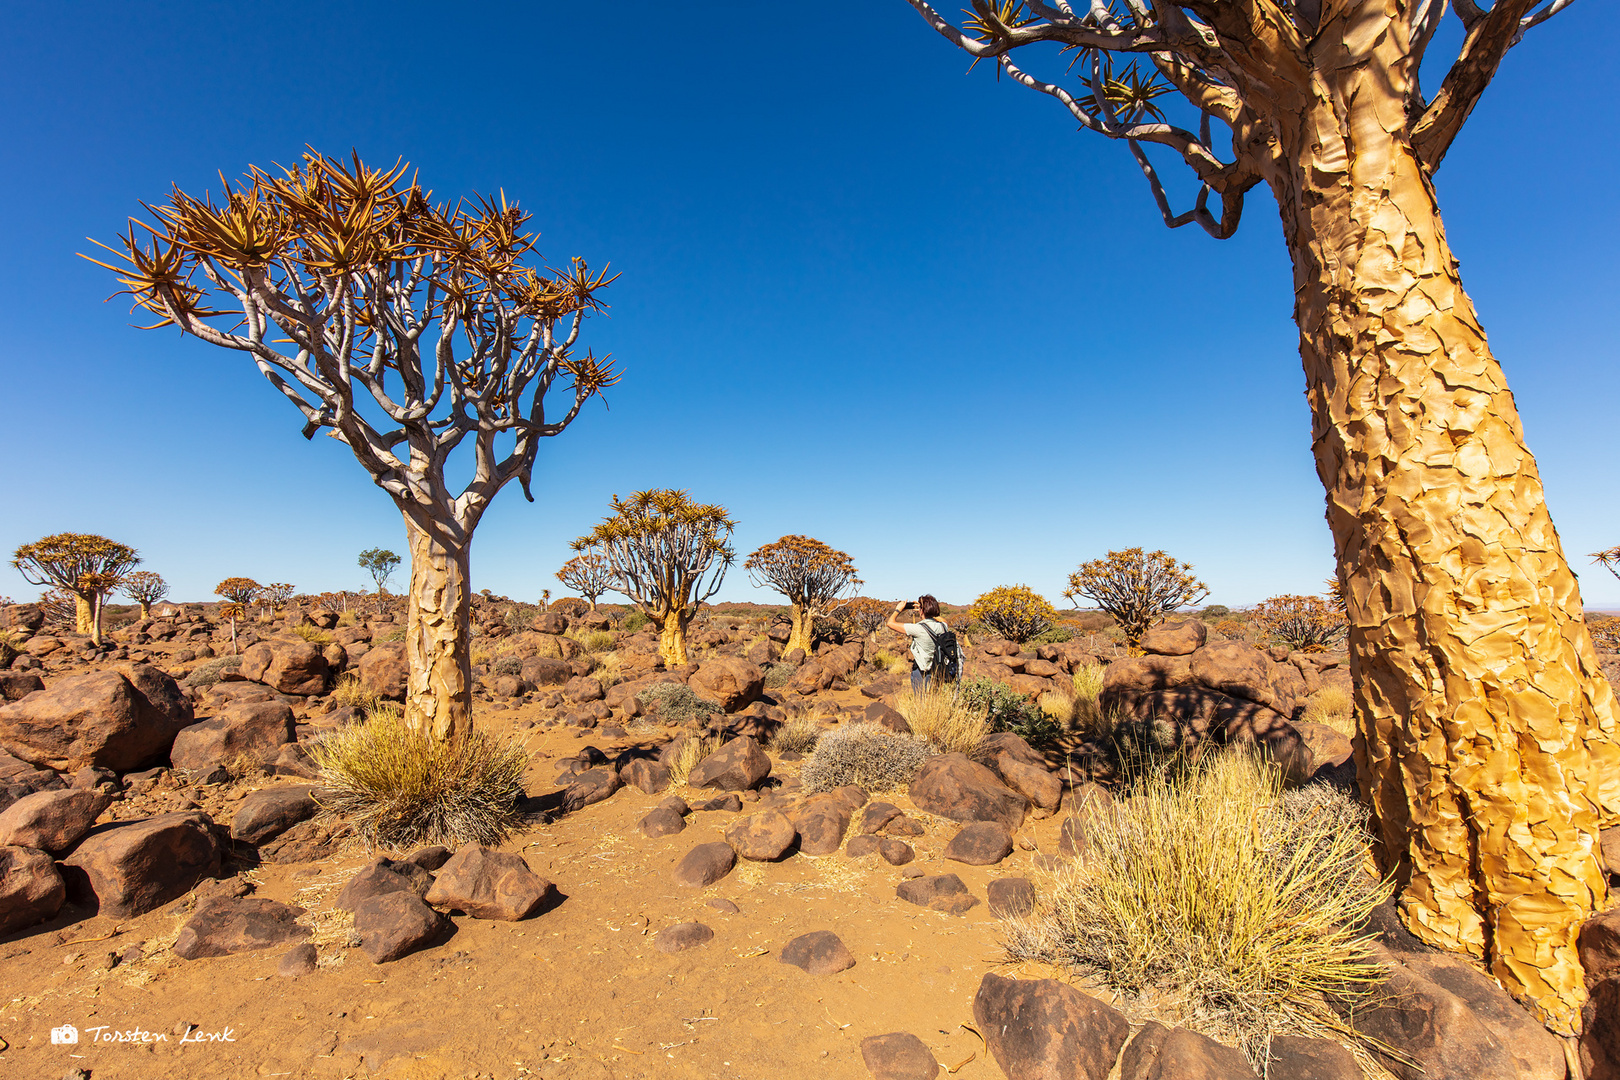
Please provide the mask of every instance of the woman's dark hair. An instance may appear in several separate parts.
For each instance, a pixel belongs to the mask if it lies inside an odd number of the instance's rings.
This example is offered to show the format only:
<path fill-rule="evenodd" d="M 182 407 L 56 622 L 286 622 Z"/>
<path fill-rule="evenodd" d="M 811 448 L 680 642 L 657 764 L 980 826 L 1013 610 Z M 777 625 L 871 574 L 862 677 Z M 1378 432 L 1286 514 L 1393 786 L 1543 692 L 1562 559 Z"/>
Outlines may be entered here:
<path fill-rule="evenodd" d="M 933 619 L 938 617 L 941 608 L 936 598 L 929 594 L 923 594 L 917 601 L 921 613 L 925 619 Z"/>

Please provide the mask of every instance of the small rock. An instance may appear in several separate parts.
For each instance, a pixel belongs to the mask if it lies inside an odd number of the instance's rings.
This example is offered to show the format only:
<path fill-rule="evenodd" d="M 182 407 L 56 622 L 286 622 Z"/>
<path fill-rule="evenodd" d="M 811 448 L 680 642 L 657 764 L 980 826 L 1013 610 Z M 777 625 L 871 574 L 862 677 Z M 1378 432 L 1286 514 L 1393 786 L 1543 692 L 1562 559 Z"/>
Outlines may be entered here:
<path fill-rule="evenodd" d="M 480 845 L 469 845 L 458 850 L 441 868 L 424 898 L 428 904 L 462 911 L 474 918 L 518 922 L 536 911 L 554 891 L 552 883 L 534 873 L 525 860 L 517 854 L 491 850 Z"/>
<path fill-rule="evenodd" d="M 728 875 L 735 865 L 736 854 L 729 843 L 713 842 L 699 845 L 688 852 L 674 870 L 676 884 L 691 888 L 702 888 L 713 884 Z"/>
<path fill-rule="evenodd" d="M 1268 1074 L 1274 1080 L 1361 1080 L 1363 1073 L 1353 1054 L 1338 1043 L 1323 1039 L 1294 1036 L 1276 1036 L 1271 1041 Z"/>
<path fill-rule="evenodd" d="M 571 813 L 607 799 L 622 787 L 618 773 L 610 767 L 599 767 L 590 770 L 578 776 L 565 792 L 562 801 L 562 810 Z"/>
<path fill-rule="evenodd" d="M 321 810 L 314 794 L 317 789 L 310 785 L 292 785 L 267 788 L 249 794 L 239 805 L 231 826 L 231 838 L 256 845 L 279 835 L 295 825 L 314 817 Z"/>
<path fill-rule="evenodd" d="M 902 816 L 902 811 L 893 804 L 879 801 L 868 804 L 861 817 L 860 830 L 863 834 L 880 832 L 895 819 Z"/>
<path fill-rule="evenodd" d="M 645 758 L 635 758 L 628 763 L 620 771 L 621 780 L 646 794 L 655 794 L 666 789 L 672 780 L 669 769 L 658 761 Z"/>
<path fill-rule="evenodd" d="M 845 846 L 845 853 L 852 858 L 863 858 L 870 855 L 877 854 L 880 849 L 879 837 L 871 834 L 860 834 L 850 839 Z"/>
<path fill-rule="evenodd" d="M 1008 1077 L 1061 1077 L 1065 1080 L 1106 1080 L 1131 1030 L 1121 1013 L 1056 979 L 1020 980 L 986 974 L 973 1002 L 974 1019 L 1001 1071 Z"/>
<path fill-rule="evenodd" d="M 714 938 L 714 932 L 710 927 L 698 922 L 675 923 L 658 934 L 654 944 L 658 951 L 671 954 L 680 952 L 706 944 Z"/>
<path fill-rule="evenodd" d="M 741 798 L 736 794 L 729 794 L 708 800 L 697 805 L 694 809 L 705 812 L 739 812 L 742 808 Z"/>
<path fill-rule="evenodd" d="M 354 927 L 360 939 L 360 946 L 374 963 L 380 964 L 396 960 L 437 939 L 449 927 L 449 920 L 410 891 L 397 891 L 366 898 L 355 911 Z"/>
<path fill-rule="evenodd" d="M 938 1075 L 940 1068 L 932 1053 L 920 1039 L 910 1033 L 898 1032 L 864 1038 L 860 1045 L 863 1062 L 875 1080 L 931 1080 Z"/>
<path fill-rule="evenodd" d="M 668 796 L 658 804 L 658 808 L 667 809 L 679 815 L 684 816 L 690 813 L 690 808 L 686 801 L 679 796 Z"/>
<path fill-rule="evenodd" d="M 908 794 L 915 805 L 926 812 L 960 822 L 987 821 L 997 822 L 1010 832 L 1021 826 L 1029 804 L 1025 797 L 1007 787 L 991 770 L 959 753 L 950 753 L 927 758 L 910 786 Z"/>
<path fill-rule="evenodd" d="M 1201 1080 L 1259 1080 L 1241 1052 L 1183 1027 L 1171 1029 L 1154 1021 L 1148 1021 L 1126 1048 L 1120 1063 L 1119 1080 L 1178 1080 L 1195 1077 Z M 1282 1080 L 1285 1074 L 1277 1073 L 1277 1080 Z"/>
<path fill-rule="evenodd" d="M 981 902 L 969 893 L 961 879 L 955 873 L 929 876 L 921 876 L 902 882 L 897 888 L 897 897 L 912 904 L 951 914 L 961 915 Z"/>
<path fill-rule="evenodd" d="M 915 819 L 903 814 L 888 823 L 882 831 L 887 835 L 894 836 L 906 836 L 915 837 L 924 835 L 925 831 L 924 827 Z"/>
<path fill-rule="evenodd" d="M 740 736 L 731 740 L 691 769 L 688 783 L 696 788 L 710 787 L 728 791 L 740 791 L 754 788 L 770 774 L 771 767 L 769 759 L 754 740 L 747 736 Z"/>
<path fill-rule="evenodd" d="M 421 848 L 407 856 L 405 861 L 420 867 L 430 873 L 436 872 L 452 857 L 452 851 L 447 847 L 435 845 Z"/>
<path fill-rule="evenodd" d="M 1001 918 L 1028 915 L 1034 909 L 1034 892 L 1032 883 L 1024 877 L 1009 877 L 990 881 L 987 890 L 989 908 L 992 914 Z"/>
<path fill-rule="evenodd" d="M 846 970 L 855 965 L 855 959 L 837 935 L 830 931 L 816 931 L 793 939 L 782 950 L 780 962 L 798 967 L 813 975 L 828 975 Z"/>
<path fill-rule="evenodd" d="M 183 959 L 192 960 L 267 949 L 303 940 L 309 936 L 311 930 L 296 923 L 296 919 L 305 913 L 305 909 L 270 900 L 250 897 L 215 897 L 201 902 L 181 929 L 172 950 Z"/>
<path fill-rule="evenodd" d="M 852 810 L 847 800 L 839 796 L 836 791 L 814 795 L 791 814 L 791 819 L 799 834 L 801 852 L 810 855 L 827 855 L 837 852 L 843 844 L 843 838 L 850 825 Z"/>
<path fill-rule="evenodd" d="M 998 863 L 1009 855 L 1013 849 L 1012 837 L 1003 826 L 996 822 L 982 821 L 965 825 L 945 848 L 943 854 L 944 858 L 970 865 L 992 865 Z"/>
<path fill-rule="evenodd" d="M 61 910 L 66 898 L 65 885 L 51 857 L 43 852 L 29 847 L 0 846 L 0 935 L 8 934 L 54 917 Z"/>
<path fill-rule="evenodd" d="M 927 871 L 920 867 L 915 865 L 905 866 L 901 873 L 902 880 L 910 880 L 926 876 Z"/>
<path fill-rule="evenodd" d="M 349 881 L 339 893 L 333 905 L 344 910 L 355 911 L 366 899 L 394 892 L 409 892 L 420 898 L 426 895 L 433 882 L 433 876 L 416 864 L 408 862 L 398 862 L 385 858 L 378 858 Z"/>
<path fill-rule="evenodd" d="M 798 838 L 797 831 L 787 817 L 778 811 L 767 809 L 735 821 L 725 830 L 726 839 L 740 857 L 754 861 L 771 861 L 781 858 Z"/>
<path fill-rule="evenodd" d="M 315 946 L 309 943 L 303 943 L 295 946 L 281 957 L 278 962 L 277 971 L 278 976 L 294 978 L 312 974 L 317 970 L 318 958 Z"/>
<path fill-rule="evenodd" d="M 654 839 L 678 833 L 686 829 L 686 822 L 680 814 L 663 806 L 659 806 L 648 813 L 638 823 L 637 828 L 644 836 Z"/>
<path fill-rule="evenodd" d="M 741 909 L 732 901 L 728 899 L 716 897 L 706 901 L 706 905 L 724 914 L 739 914 Z"/>
<path fill-rule="evenodd" d="M 910 845 L 896 837 L 885 837 L 879 838 L 879 851 L 884 860 L 893 866 L 902 866 L 911 862 L 915 857 L 915 851 Z"/>

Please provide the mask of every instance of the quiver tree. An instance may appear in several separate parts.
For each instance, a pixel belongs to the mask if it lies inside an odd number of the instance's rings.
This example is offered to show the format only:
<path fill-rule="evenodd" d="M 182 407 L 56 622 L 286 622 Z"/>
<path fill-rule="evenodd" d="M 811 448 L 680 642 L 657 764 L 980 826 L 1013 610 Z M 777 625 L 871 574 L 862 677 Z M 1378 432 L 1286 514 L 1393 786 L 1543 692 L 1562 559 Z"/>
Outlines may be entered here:
<path fill-rule="evenodd" d="M 1424 56 L 1449 8 L 1445 2 L 1141 0 L 1083 6 L 1060 0 L 973 0 L 966 24 L 955 26 L 924 0 L 908 0 L 933 28 L 963 51 L 1050 98 L 1082 129 L 1122 142 L 1133 156 L 1167 225 L 1195 224 L 1219 239 L 1237 230 L 1246 192 L 1263 182 L 1275 197 L 1294 270 L 1295 309 L 1317 462 L 1347 605 L 1362 790 L 1371 807 L 1379 861 L 1400 887 L 1402 921 L 1425 943 L 1471 953 L 1557 1033 L 1578 1032 L 1585 989 L 1575 946 L 1580 925 L 1607 894 L 1596 834 L 1620 818 L 1620 753 L 1613 701 L 1582 618 L 1581 596 L 1554 529 L 1513 398 L 1462 283 L 1442 225 L 1432 178 L 1509 49 L 1571 0 L 1457 0 L 1461 49 L 1432 97 L 1418 82 Z M 1194 204 L 1176 213 L 1157 169 L 1179 160 L 1200 184 Z"/>
<path fill-rule="evenodd" d="M 1311 652 L 1325 650 L 1343 638 L 1349 630 L 1342 608 L 1318 596 L 1278 595 L 1267 599 L 1250 610 L 1250 620 L 1265 638 L 1281 642 L 1293 650 Z"/>
<path fill-rule="evenodd" d="M 783 648 L 784 654 L 801 648 L 807 656 L 812 652 L 815 621 L 841 593 L 862 583 L 850 556 L 808 536 L 790 535 L 761 547 L 747 558 L 745 568 L 756 585 L 766 585 L 787 597 L 791 605 L 791 630 L 789 639 Z"/>
<path fill-rule="evenodd" d="M 128 597 L 139 604 L 141 619 L 151 618 L 151 605 L 158 602 L 168 595 L 169 587 L 164 579 L 153 571 L 132 571 L 124 577 L 121 589 Z"/>
<path fill-rule="evenodd" d="M 74 597 L 77 633 L 90 635 L 97 646 L 101 645 L 101 607 L 104 599 L 140 561 L 135 548 L 92 534 L 52 534 L 15 550 L 11 565 L 30 583 L 62 590 Z"/>
<path fill-rule="evenodd" d="M 527 490 L 540 439 L 562 433 L 589 399 L 617 381 L 610 361 L 574 351 L 584 318 L 602 305 L 597 295 L 611 280 L 577 260 L 560 272 L 539 265 L 529 215 L 502 197 L 435 205 L 403 164 L 378 170 L 309 153 L 293 169 L 252 169 L 236 189 L 196 198 L 178 189 L 119 239 L 115 271 L 138 307 L 208 343 L 244 353 L 304 417 L 306 439 L 323 429 L 350 448 L 363 468 L 394 500 L 404 518 L 412 563 L 406 646 L 409 669 L 406 721 L 443 739 L 471 729 L 469 553 L 475 527 L 496 492 L 514 478 Z M 457 493 L 446 468 L 453 450 L 465 445 L 471 449 L 470 481 Z M 548 414 L 547 397 L 555 388 L 561 401 Z"/>
<path fill-rule="evenodd" d="M 855 638 L 870 636 L 883 626 L 893 610 L 893 603 L 869 597 L 854 597 L 834 603 L 828 613 L 842 623 L 848 636 Z"/>
<path fill-rule="evenodd" d="M 1049 630 L 1058 614 L 1049 602 L 1026 585 L 1019 584 L 994 588 L 975 599 L 969 609 L 969 617 L 1010 641 L 1021 644 Z"/>
<path fill-rule="evenodd" d="M 735 525 L 722 506 L 692 503 L 685 490 L 655 489 L 635 493 L 627 501 L 612 496 L 612 514 L 586 535 L 573 542 L 573 551 L 601 553 L 612 571 L 613 590 L 624 594 L 637 608 L 660 626 L 659 653 L 667 667 L 687 664 L 686 631 L 700 604 L 717 592 L 736 555 L 729 542 Z"/>
<path fill-rule="evenodd" d="M 236 628 L 237 620 L 246 617 L 248 608 L 260 594 L 263 587 L 252 579 L 244 577 L 232 577 L 224 580 L 217 585 L 215 590 L 216 594 L 226 599 L 227 603 L 219 608 L 219 617 L 229 619 L 231 630 L 231 639 L 233 656 L 237 651 L 237 639 Z"/>
<path fill-rule="evenodd" d="M 556 573 L 556 578 L 570 589 L 585 598 L 593 612 L 597 609 L 598 597 L 610 590 L 613 580 L 613 573 L 606 557 L 599 553 L 588 550 L 569 559 Z"/>
<path fill-rule="evenodd" d="M 260 599 L 266 606 L 267 614 L 279 612 L 293 596 L 296 590 L 294 585 L 286 583 L 274 583 L 264 585 L 260 592 Z"/>
<path fill-rule="evenodd" d="M 378 597 L 384 594 L 387 582 L 401 561 L 398 555 L 389 550 L 378 548 L 362 551 L 358 558 L 358 563 L 373 579 Z"/>
<path fill-rule="evenodd" d="M 1208 588 L 1194 576 L 1191 564 L 1180 562 L 1161 550 L 1145 553 L 1140 547 L 1108 552 L 1104 558 L 1085 562 L 1069 576 L 1064 595 L 1070 598 L 1085 596 L 1115 620 L 1129 646 L 1135 647 L 1144 632 L 1160 619 L 1181 607 L 1197 603 L 1208 595 Z"/>

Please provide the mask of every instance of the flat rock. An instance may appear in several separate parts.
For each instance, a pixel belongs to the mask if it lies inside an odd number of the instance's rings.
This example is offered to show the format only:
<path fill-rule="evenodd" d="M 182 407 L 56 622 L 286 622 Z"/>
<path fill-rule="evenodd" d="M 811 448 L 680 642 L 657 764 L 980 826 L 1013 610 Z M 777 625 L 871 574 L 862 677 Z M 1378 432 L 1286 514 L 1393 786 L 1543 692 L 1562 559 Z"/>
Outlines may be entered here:
<path fill-rule="evenodd" d="M 742 807 L 742 802 L 739 796 L 735 794 L 729 794 L 708 800 L 699 804 L 693 809 L 705 812 L 739 812 Z"/>
<path fill-rule="evenodd" d="M 654 839 L 678 833 L 686 828 L 685 819 L 678 813 L 666 807 L 660 806 L 655 808 L 640 819 L 637 825 L 638 830 L 645 836 Z"/>
<path fill-rule="evenodd" d="M 527 917 L 539 908 L 554 892 L 552 883 L 534 873 L 524 859 L 517 854 L 495 851 L 476 844 L 459 849 L 439 870 L 424 898 L 429 905 L 463 911 L 472 918 L 508 921 L 517 921 Z"/>
<path fill-rule="evenodd" d="M 604 766 L 592 769 L 578 776 L 565 791 L 562 802 L 562 809 L 566 812 L 575 812 L 589 805 L 606 800 L 620 788 L 621 782 L 618 773 L 610 767 Z"/>
<path fill-rule="evenodd" d="M 730 844 L 721 842 L 712 842 L 698 845 L 689 851 L 675 868 L 674 877 L 676 884 L 691 888 L 702 888 L 713 884 L 728 875 L 735 865 L 736 855 Z"/>
<path fill-rule="evenodd" d="M 877 801 L 867 805 L 861 816 L 860 829 L 861 833 L 876 833 L 881 831 L 892 821 L 902 815 L 902 811 L 892 803 Z"/>
<path fill-rule="evenodd" d="M 877 1080 L 932 1080 L 940 1073 L 940 1066 L 925 1044 L 916 1036 L 905 1031 L 864 1038 L 860 1045 L 862 1059 L 869 1073 Z"/>
<path fill-rule="evenodd" d="M 645 794 L 655 794 L 667 789 L 671 781 L 670 771 L 666 766 L 655 760 L 644 758 L 636 758 L 627 763 L 620 771 L 620 778 L 624 783 L 635 787 Z"/>
<path fill-rule="evenodd" d="M 232 822 L 230 833 L 232 839 L 258 844 L 279 835 L 295 825 L 313 818 L 321 810 L 314 793 L 319 789 L 312 785 L 287 785 L 261 789 L 251 793 L 240 802 Z"/>
<path fill-rule="evenodd" d="M 986 974 L 973 1003 L 974 1019 L 1001 1071 L 1009 1078 L 1062 1078 L 1066 1080 L 1107 1080 L 1131 1029 L 1123 1014 L 1057 980 L 1019 980 Z"/>
<path fill-rule="evenodd" d="M 91 830 L 97 817 L 112 803 L 109 795 L 94 789 L 62 789 L 41 791 L 21 798 L 0 813 L 0 845 L 28 847 L 59 855 L 68 851 Z"/>
<path fill-rule="evenodd" d="M 696 788 L 716 788 L 727 791 L 740 791 L 753 789 L 771 773 L 770 759 L 750 736 L 738 736 L 701 761 L 689 774 L 689 785 Z"/>
<path fill-rule="evenodd" d="M 1139 644 L 1144 653 L 1171 656 L 1187 656 L 1203 647 L 1207 640 L 1207 628 L 1201 620 L 1193 617 L 1169 618 L 1142 634 Z"/>
<path fill-rule="evenodd" d="M 1002 918 L 1023 916 L 1032 912 L 1034 908 L 1034 891 L 1032 883 L 1025 877 L 1009 877 L 990 881 L 987 890 L 989 909 L 993 915 Z"/>
<path fill-rule="evenodd" d="M 903 881 L 897 888 L 897 896 L 901 899 L 916 905 L 951 914 L 960 915 L 981 902 L 969 892 L 966 886 L 956 874 L 920 876 Z"/>
<path fill-rule="evenodd" d="M 1182 1027 L 1172 1029 L 1150 1020 L 1129 1043 L 1120 1061 L 1119 1080 L 1259 1080 L 1241 1051 Z M 1273 1080 L 1284 1080 L 1280 1075 Z"/>
<path fill-rule="evenodd" d="M 1013 851 L 1013 837 L 1000 823 L 986 821 L 971 823 L 963 827 L 944 849 L 942 857 L 970 865 L 994 865 L 1007 857 Z"/>
<path fill-rule="evenodd" d="M 855 960 L 839 937 L 831 931 L 815 931 L 792 939 L 782 950 L 779 962 L 798 967 L 813 975 L 828 975 L 846 970 L 855 965 Z"/>
<path fill-rule="evenodd" d="M 114 919 L 129 918 L 154 909 L 190 891 L 201 879 L 218 875 L 222 853 L 208 815 L 195 811 L 170 813 L 142 820 L 97 827 L 63 863 L 71 887 L 86 890 L 97 899 L 100 914 Z"/>
<path fill-rule="evenodd" d="M 851 838 L 845 846 L 845 854 L 852 858 L 861 858 L 879 853 L 880 847 L 879 838 L 874 835 L 864 833 Z"/>
<path fill-rule="evenodd" d="M 394 892 L 409 892 L 419 898 L 425 897 L 433 882 L 433 876 L 417 864 L 380 857 L 356 874 L 342 889 L 334 901 L 334 907 L 354 912 L 366 899 Z"/>
<path fill-rule="evenodd" d="M 657 934 L 654 944 L 657 950 L 664 953 L 673 954 L 704 945 L 713 939 L 714 933 L 710 927 L 697 922 L 676 923 Z"/>
<path fill-rule="evenodd" d="M 792 846 L 798 838 L 797 830 L 785 815 L 775 809 L 767 809 L 732 822 L 725 832 L 726 840 L 741 858 L 753 861 L 771 861 L 781 858 Z"/>
<path fill-rule="evenodd" d="M 1271 1040 L 1268 1076 L 1273 1080 L 1362 1080 L 1363 1073 L 1353 1054 L 1340 1044 L 1328 1040 L 1295 1036 L 1277 1036 Z"/>
<path fill-rule="evenodd" d="M 910 786 L 909 793 L 912 802 L 924 811 L 959 822 L 990 821 L 999 823 L 1009 832 L 1016 831 L 1022 824 L 1029 804 L 1025 797 L 1007 787 L 991 770 L 960 753 L 936 755 L 926 760 Z"/>
<path fill-rule="evenodd" d="M 355 909 L 354 926 L 360 940 L 362 949 L 373 962 L 379 964 L 396 960 L 436 940 L 448 929 L 450 923 L 447 918 L 410 891 L 396 891 L 367 898 Z"/>
<path fill-rule="evenodd" d="M 302 941 L 310 936 L 309 928 L 296 924 L 296 919 L 305 913 L 305 909 L 268 899 L 222 896 L 203 900 L 181 929 L 173 947 L 174 952 L 184 959 L 192 960 L 267 949 Z"/>
<path fill-rule="evenodd" d="M 52 918 L 61 910 L 66 898 L 66 890 L 63 880 L 50 856 L 34 848 L 15 846 L 0 846 L 0 935 L 6 935 Z"/>

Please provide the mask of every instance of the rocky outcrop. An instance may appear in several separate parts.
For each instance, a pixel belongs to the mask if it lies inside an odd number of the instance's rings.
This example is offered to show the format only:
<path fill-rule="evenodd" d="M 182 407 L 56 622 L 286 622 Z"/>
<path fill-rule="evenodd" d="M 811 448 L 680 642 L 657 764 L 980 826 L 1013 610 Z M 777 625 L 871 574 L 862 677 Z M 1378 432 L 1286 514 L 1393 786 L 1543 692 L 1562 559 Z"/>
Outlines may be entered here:
<path fill-rule="evenodd" d="M 178 732 L 193 720 L 191 707 L 172 678 L 149 665 L 129 665 L 116 670 L 96 671 L 61 679 L 52 686 L 0 708 L 0 748 L 22 761 L 70 773 L 86 767 L 101 767 L 124 773 L 163 764 Z"/>
<path fill-rule="evenodd" d="M 282 693 L 306 696 L 322 693 L 326 687 L 330 666 L 322 650 L 312 643 L 300 640 L 292 642 L 260 642 L 243 651 L 240 672 L 244 678 L 267 685 Z"/>

